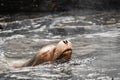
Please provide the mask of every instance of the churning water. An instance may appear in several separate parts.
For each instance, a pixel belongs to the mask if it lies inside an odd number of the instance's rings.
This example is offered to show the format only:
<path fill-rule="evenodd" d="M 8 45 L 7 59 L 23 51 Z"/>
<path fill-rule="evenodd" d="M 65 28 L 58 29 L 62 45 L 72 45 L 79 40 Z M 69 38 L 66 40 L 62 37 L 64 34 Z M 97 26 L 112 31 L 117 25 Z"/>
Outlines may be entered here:
<path fill-rule="evenodd" d="M 120 26 L 120 16 L 119 12 L 109 11 L 111 12 L 94 12 L 89 13 L 80 11 L 81 12 L 73 12 L 54 14 L 46 14 L 41 16 L 37 14 L 32 14 L 32 18 L 31 15 L 19 14 L 10 16 L 8 15 L 5 16 L 1 15 L 0 22 L 1 27 L 0 36 L 0 79 L 3 80 L 120 80 Z M 69 62 L 63 63 L 58 64 L 58 63 L 51 64 L 41 65 L 34 67 L 27 67 L 23 68 L 15 69 L 11 66 L 14 64 L 18 64 L 23 63 L 30 58 L 35 55 L 38 51 L 41 48 L 46 45 L 56 43 L 61 40 L 64 40 L 62 39 L 66 39 L 72 42 L 73 46 L 73 51 L 72 58 Z"/>

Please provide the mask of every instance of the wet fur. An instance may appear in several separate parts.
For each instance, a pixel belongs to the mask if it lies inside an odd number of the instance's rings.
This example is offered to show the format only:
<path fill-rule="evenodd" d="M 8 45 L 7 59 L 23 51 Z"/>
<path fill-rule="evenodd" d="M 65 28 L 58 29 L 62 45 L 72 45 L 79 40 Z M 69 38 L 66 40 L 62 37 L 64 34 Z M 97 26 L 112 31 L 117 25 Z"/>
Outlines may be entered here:
<path fill-rule="evenodd" d="M 41 48 L 42 52 L 40 52 L 33 57 L 33 58 L 29 60 L 25 63 L 21 65 L 16 65 L 13 67 L 17 68 L 24 67 L 35 66 L 41 64 L 45 62 L 49 62 L 53 63 L 55 61 L 59 61 L 57 60 L 62 61 L 66 61 L 70 59 L 72 54 L 72 49 L 71 48 L 73 47 L 70 47 L 71 45 L 68 46 L 68 42 L 66 41 L 61 42 L 63 43 L 58 42 L 61 43 L 58 45 L 61 45 L 57 47 L 57 48 L 52 46 L 52 48 L 51 46 L 49 50 L 49 46 L 47 52 L 46 49 L 48 47 L 44 47 L 46 48 L 42 49 Z M 64 51 L 59 51 L 62 49 Z M 67 51 L 69 52 L 66 52 Z"/>

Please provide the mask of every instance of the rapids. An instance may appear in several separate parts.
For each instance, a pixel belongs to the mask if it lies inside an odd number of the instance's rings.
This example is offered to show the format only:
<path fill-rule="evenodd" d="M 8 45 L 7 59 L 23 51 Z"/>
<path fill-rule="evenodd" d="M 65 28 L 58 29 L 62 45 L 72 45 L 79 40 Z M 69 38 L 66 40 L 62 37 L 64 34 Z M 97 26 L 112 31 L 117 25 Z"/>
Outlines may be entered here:
<path fill-rule="evenodd" d="M 52 13 L 44 14 L 40 13 L 27 14 L 2 15 L 0 17 L 0 79 L 3 80 L 56 80 L 120 80 L 120 26 L 120 13 L 115 11 L 108 11 L 110 12 L 104 11 L 100 12 L 94 11 L 78 11 L 80 12 L 74 11 L 70 11 L 72 12 L 64 12 L 57 14 L 50 14 Z M 73 45 L 73 51 L 72 58 L 69 62 L 63 63 L 58 64 L 58 63 L 35 66 L 36 67 L 27 67 L 15 69 L 11 65 L 23 63 L 35 55 L 43 46 L 56 43 L 61 40 L 65 40 L 64 39 L 71 41 Z"/>

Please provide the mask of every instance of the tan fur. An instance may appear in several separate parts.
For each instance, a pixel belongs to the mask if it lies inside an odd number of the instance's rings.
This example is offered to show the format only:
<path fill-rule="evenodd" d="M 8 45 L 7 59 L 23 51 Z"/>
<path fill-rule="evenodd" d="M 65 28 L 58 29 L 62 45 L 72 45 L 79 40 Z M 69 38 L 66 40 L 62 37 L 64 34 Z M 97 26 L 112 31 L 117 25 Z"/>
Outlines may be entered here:
<path fill-rule="evenodd" d="M 35 66 L 41 64 L 45 62 L 49 62 L 48 61 L 52 63 L 57 60 L 64 61 L 69 60 L 71 58 L 72 52 L 72 46 L 71 42 L 67 41 L 60 41 L 56 46 L 54 45 L 49 45 L 45 47 L 42 48 L 38 53 L 39 54 L 37 54 L 31 59 L 22 65 L 16 66 L 14 67 L 22 67 Z"/>

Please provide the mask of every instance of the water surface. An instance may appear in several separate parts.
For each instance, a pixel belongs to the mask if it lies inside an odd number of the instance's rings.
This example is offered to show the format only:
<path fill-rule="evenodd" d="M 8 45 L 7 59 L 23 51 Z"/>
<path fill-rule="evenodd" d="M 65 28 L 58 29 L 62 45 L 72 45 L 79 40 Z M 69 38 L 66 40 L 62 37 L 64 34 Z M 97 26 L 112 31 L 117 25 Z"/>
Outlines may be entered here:
<path fill-rule="evenodd" d="M 3 16 L 0 18 L 1 22 L 0 23 L 1 27 L 0 36 L 0 76 L 1 80 L 55 80 L 107 80 L 119 80 L 120 78 L 120 67 L 119 69 L 120 63 L 120 40 L 119 42 L 120 36 L 120 14 L 113 11 L 110 12 L 88 12 L 83 12 L 84 14 L 85 15 L 74 12 L 55 14 L 44 14 L 46 15 L 36 14 L 32 15 L 33 17 L 23 14 L 16 15 L 11 18 L 7 16 Z M 56 43 L 65 39 L 66 39 L 72 42 L 73 46 L 73 51 L 72 58 L 69 62 L 63 63 L 56 63 L 52 64 L 40 65 L 35 67 L 31 67 L 15 69 L 11 66 L 14 64 L 23 63 L 27 60 L 34 56 L 43 46 Z"/>

